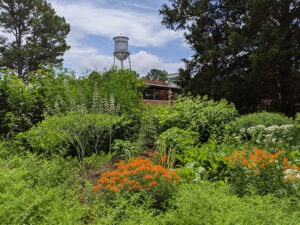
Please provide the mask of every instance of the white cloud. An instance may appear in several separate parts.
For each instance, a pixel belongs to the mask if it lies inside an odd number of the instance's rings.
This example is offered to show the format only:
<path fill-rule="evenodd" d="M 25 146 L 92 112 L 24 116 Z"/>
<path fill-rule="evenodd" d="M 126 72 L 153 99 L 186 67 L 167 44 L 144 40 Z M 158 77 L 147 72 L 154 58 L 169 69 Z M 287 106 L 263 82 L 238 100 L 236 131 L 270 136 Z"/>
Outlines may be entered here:
<path fill-rule="evenodd" d="M 110 8 L 105 4 L 101 4 L 101 7 L 94 2 L 86 1 L 57 1 L 53 0 L 51 3 L 57 14 L 66 18 L 66 20 L 71 26 L 71 31 L 67 38 L 68 45 L 71 45 L 71 49 L 65 53 L 64 57 L 66 65 L 77 71 L 82 72 L 95 69 L 102 70 L 113 65 L 113 55 L 106 55 L 102 53 L 98 49 L 89 46 L 89 43 L 83 41 L 86 36 L 94 35 L 100 38 L 108 38 L 112 40 L 113 37 L 120 34 L 130 37 L 130 45 L 147 48 L 148 47 L 160 47 L 166 45 L 168 42 L 176 40 L 183 40 L 182 33 L 172 31 L 167 29 L 161 25 L 161 18 L 155 13 L 153 13 L 153 8 L 137 4 L 130 5 L 141 9 L 146 8 L 143 13 L 131 9 L 122 3 L 123 8 Z M 157 56 L 144 51 L 140 51 L 131 55 L 132 69 L 138 72 L 140 75 L 144 75 L 152 69 L 164 69 L 171 73 L 177 72 L 178 68 L 183 66 L 182 62 L 165 63 L 163 58 Z M 101 0 L 100 3 L 112 3 L 105 0 Z M 127 59 L 124 66 L 128 66 Z"/>
<path fill-rule="evenodd" d="M 157 56 L 151 54 L 144 51 L 140 51 L 137 53 L 132 55 L 132 63 L 133 69 L 140 73 L 140 75 L 144 75 L 152 69 L 156 69 L 165 70 L 171 73 L 177 72 L 179 68 L 184 66 L 185 65 L 181 62 L 168 63 L 164 63 L 163 59 Z"/>
<path fill-rule="evenodd" d="M 74 47 L 70 51 L 66 53 L 65 57 L 66 59 L 66 63 L 73 65 L 74 69 L 80 72 L 84 72 L 88 70 L 94 70 L 96 69 L 102 71 L 112 66 L 113 64 L 113 56 L 97 54 L 97 50 L 90 48 L 81 48 Z M 132 69 L 138 72 L 142 76 L 154 68 L 169 71 L 167 72 L 172 73 L 177 72 L 179 68 L 184 66 L 183 62 L 175 63 L 177 62 L 171 63 L 165 63 L 162 58 L 146 52 L 144 51 L 139 51 L 131 56 Z M 128 67 L 128 59 L 124 63 L 124 67 Z M 118 65 L 121 64 L 117 61 Z"/>
<path fill-rule="evenodd" d="M 79 30 L 83 33 L 92 35 L 103 36 L 111 38 L 120 34 L 129 36 L 131 45 L 143 47 L 150 46 L 161 46 L 173 40 L 182 39 L 182 33 L 165 29 L 161 24 L 161 18 L 152 12 L 144 12 L 130 11 L 126 8 L 120 9 L 114 9 L 102 7 L 101 8 L 87 2 L 80 2 L 68 4 L 59 3 L 53 0 L 52 5 L 58 15 L 64 16 L 71 25 L 71 30 Z"/>

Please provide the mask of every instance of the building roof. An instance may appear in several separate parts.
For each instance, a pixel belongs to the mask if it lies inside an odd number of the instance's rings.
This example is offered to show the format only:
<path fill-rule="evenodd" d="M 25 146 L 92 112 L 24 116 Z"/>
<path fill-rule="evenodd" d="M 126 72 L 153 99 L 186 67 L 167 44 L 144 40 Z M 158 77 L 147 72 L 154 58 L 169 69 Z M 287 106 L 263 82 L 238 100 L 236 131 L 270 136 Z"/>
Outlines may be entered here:
<path fill-rule="evenodd" d="M 164 82 L 158 81 L 144 80 L 145 83 L 150 85 L 154 85 L 157 86 L 155 85 L 162 86 L 168 86 L 168 83 Z"/>
<path fill-rule="evenodd" d="M 144 80 L 144 81 L 147 85 L 159 87 L 163 87 L 175 89 L 180 89 L 182 88 L 174 84 L 168 84 L 167 82 L 155 81 L 148 80 Z"/>
<path fill-rule="evenodd" d="M 179 77 L 179 73 L 171 73 L 173 74 L 168 74 L 168 79 L 180 78 Z"/>

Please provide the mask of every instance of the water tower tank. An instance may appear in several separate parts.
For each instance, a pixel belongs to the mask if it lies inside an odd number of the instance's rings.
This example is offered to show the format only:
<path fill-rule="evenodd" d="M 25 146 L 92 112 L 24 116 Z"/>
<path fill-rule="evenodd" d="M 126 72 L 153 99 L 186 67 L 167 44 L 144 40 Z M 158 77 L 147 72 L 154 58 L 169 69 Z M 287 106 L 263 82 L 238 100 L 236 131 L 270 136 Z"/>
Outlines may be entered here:
<path fill-rule="evenodd" d="M 114 55 L 121 61 L 125 60 L 129 55 L 128 46 L 128 42 L 129 38 L 124 36 L 117 36 L 113 38 L 114 42 L 115 52 L 114 50 Z"/>

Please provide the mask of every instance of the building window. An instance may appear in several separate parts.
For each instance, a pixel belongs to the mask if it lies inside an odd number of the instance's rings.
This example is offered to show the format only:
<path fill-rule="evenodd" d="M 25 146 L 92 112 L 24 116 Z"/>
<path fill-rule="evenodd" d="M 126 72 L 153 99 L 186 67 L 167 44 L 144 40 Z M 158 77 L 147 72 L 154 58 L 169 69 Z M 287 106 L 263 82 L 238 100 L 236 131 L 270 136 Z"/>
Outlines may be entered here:
<path fill-rule="evenodd" d="M 153 93 L 153 89 L 150 89 L 148 88 L 144 90 L 143 95 L 143 99 L 152 100 L 154 99 Z"/>

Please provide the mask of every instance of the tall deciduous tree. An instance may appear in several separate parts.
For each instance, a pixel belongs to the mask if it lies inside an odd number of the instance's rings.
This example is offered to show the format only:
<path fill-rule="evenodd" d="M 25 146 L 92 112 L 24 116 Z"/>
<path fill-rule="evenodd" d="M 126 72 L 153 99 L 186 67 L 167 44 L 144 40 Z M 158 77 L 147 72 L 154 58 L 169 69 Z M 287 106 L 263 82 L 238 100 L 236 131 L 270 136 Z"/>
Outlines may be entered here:
<path fill-rule="evenodd" d="M 0 28 L 2 32 L 0 39 L 0 67 L 5 68 L 15 68 L 20 77 L 26 78 L 26 74 L 36 69 L 40 63 L 49 64 L 60 65 L 63 61 L 62 57 L 65 51 L 71 47 L 66 44 L 66 37 L 70 30 L 70 27 L 63 17 L 57 16 L 51 5 L 44 0 L 0 0 Z"/>
<path fill-rule="evenodd" d="M 215 98 L 226 98 L 235 103 L 242 112 L 254 111 L 264 98 L 272 101 L 271 106 L 273 110 L 280 111 L 292 116 L 295 112 L 295 105 L 300 92 L 300 0 L 243 0 L 239 1 L 233 0 L 170 0 L 170 5 L 164 4 L 160 12 L 163 16 L 163 23 L 167 28 L 175 30 L 184 30 L 186 41 L 195 52 L 191 59 L 185 60 L 186 68 L 181 71 L 181 80 L 186 90 L 190 91 L 195 94 L 206 94 Z"/>
<path fill-rule="evenodd" d="M 167 71 L 163 70 L 153 69 L 151 69 L 145 77 L 146 79 L 156 81 L 166 81 L 168 79 L 168 75 Z"/>

